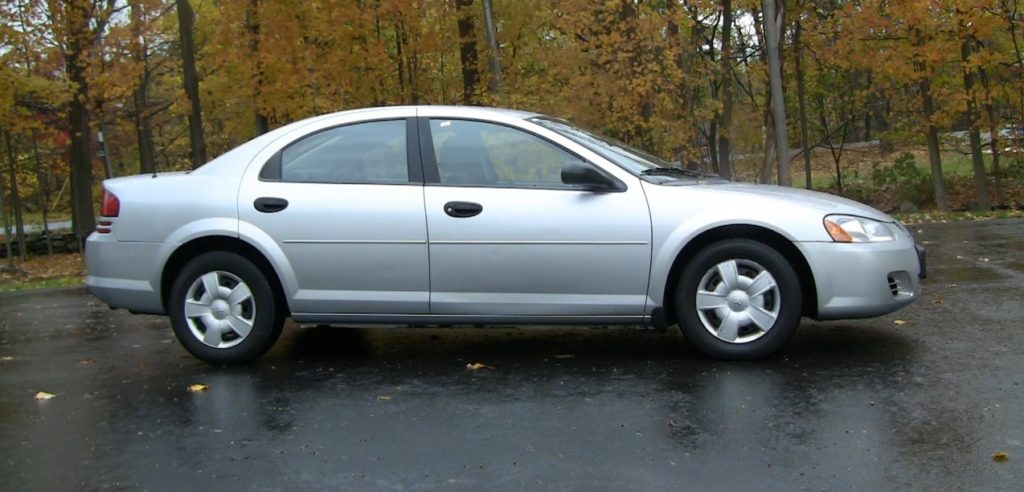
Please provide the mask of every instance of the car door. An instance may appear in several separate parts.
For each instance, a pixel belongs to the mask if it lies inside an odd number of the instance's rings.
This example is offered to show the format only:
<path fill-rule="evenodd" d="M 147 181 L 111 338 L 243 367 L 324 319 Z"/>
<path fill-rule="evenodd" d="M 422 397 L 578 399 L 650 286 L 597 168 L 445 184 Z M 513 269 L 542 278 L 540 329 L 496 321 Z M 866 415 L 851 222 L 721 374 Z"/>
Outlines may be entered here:
<path fill-rule="evenodd" d="M 430 310 L 434 315 L 474 315 L 513 319 L 520 316 L 560 318 L 565 317 L 610 318 L 642 316 L 645 306 L 651 255 L 651 227 L 646 200 L 638 182 L 627 183 L 622 192 L 595 193 L 561 183 L 562 166 L 571 162 L 593 165 L 567 149 L 524 128 L 514 125 L 430 115 L 421 109 L 420 131 L 426 178 L 425 201 L 429 235 L 431 293 Z"/>
<path fill-rule="evenodd" d="M 288 296 L 291 310 L 295 319 L 311 319 L 308 315 L 356 313 L 371 314 L 428 313 L 429 287 L 426 226 L 423 202 L 422 170 L 419 161 L 415 122 L 396 110 L 393 118 L 347 122 L 308 131 L 290 140 L 263 163 L 258 178 L 249 175 L 239 194 L 240 230 L 249 224 L 271 238 L 295 277 Z"/>

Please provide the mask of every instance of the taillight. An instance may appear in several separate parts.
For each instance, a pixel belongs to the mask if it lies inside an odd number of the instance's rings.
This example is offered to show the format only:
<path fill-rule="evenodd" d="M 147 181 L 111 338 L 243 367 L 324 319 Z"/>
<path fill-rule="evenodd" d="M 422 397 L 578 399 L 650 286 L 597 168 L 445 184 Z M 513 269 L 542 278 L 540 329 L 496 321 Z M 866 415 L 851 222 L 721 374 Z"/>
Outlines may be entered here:
<path fill-rule="evenodd" d="M 112 193 L 106 190 L 104 190 L 100 214 L 101 218 L 117 217 L 119 215 L 120 203 L 118 198 Z M 111 233 L 112 221 L 106 220 L 100 220 L 97 225 L 96 232 L 102 234 L 107 234 Z"/>
<path fill-rule="evenodd" d="M 112 193 L 104 189 L 104 192 L 101 209 L 101 216 L 108 217 L 116 217 L 119 215 L 120 203 L 118 198 Z"/>

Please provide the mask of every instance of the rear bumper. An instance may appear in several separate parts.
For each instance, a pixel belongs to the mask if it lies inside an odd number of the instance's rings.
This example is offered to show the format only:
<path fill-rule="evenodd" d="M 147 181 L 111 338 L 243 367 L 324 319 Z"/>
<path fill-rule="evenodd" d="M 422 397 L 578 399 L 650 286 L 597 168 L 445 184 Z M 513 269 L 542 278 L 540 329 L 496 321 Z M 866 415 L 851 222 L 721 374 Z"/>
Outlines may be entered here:
<path fill-rule="evenodd" d="M 816 242 L 798 243 L 803 250 L 813 274 L 817 290 L 818 307 L 816 319 L 827 320 L 871 317 L 893 312 L 915 301 L 921 294 L 920 278 L 926 273 L 924 251 L 907 236 L 891 243 L 836 243 Z"/>
<path fill-rule="evenodd" d="M 109 235 L 93 233 L 86 241 L 85 256 L 87 273 L 86 286 L 91 293 L 113 308 L 124 308 L 135 312 L 157 314 L 164 314 L 160 286 L 161 272 L 159 267 L 162 263 L 161 253 L 165 245 L 161 243 L 119 242 Z"/>

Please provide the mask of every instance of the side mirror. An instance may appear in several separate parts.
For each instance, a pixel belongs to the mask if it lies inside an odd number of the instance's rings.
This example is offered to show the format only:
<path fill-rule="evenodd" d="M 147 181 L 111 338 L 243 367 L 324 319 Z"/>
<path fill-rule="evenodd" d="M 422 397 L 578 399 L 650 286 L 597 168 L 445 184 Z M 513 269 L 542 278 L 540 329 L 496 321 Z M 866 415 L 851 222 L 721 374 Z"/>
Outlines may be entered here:
<path fill-rule="evenodd" d="M 586 190 L 594 192 L 621 192 L 626 190 L 626 186 L 622 183 L 602 173 L 592 166 L 578 162 L 569 162 L 562 167 L 561 174 L 561 179 L 564 184 L 578 186 Z"/>

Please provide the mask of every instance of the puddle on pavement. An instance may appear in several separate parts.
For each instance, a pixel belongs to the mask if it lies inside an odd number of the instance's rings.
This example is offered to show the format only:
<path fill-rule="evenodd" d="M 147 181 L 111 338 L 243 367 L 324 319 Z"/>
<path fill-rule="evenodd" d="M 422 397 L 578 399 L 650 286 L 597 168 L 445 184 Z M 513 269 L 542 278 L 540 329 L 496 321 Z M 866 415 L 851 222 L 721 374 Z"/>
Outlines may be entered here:
<path fill-rule="evenodd" d="M 933 268 L 929 265 L 928 282 L 982 282 L 1006 280 L 1009 277 L 989 268 L 953 265 L 937 265 Z"/>

